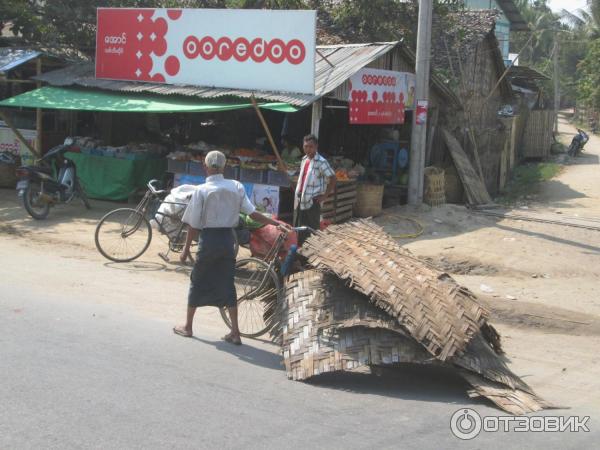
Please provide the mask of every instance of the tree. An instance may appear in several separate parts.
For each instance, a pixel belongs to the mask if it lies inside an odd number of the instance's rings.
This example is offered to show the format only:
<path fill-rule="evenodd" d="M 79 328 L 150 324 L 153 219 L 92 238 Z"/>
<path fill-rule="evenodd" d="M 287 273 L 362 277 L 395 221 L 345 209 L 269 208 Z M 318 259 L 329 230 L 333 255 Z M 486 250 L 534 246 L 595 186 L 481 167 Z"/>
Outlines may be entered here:
<path fill-rule="evenodd" d="M 582 34 L 592 39 L 600 38 L 600 0 L 587 0 L 587 9 L 578 9 L 575 13 L 562 9 L 562 18 L 572 25 L 577 32 L 578 30 Z"/>
<path fill-rule="evenodd" d="M 590 43 L 586 57 L 580 63 L 578 68 L 580 77 L 578 85 L 578 95 L 579 99 L 596 110 L 600 110 L 600 39 L 596 39 Z"/>
<path fill-rule="evenodd" d="M 159 8 L 167 7 L 188 8 L 227 8 L 227 0 L 55 0 L 51 1 L 37 0 L 0 0 L 0 21 L 6 24 L 10 23 L 13 33 L 22 37 L 24 41 L 33 44 L 42 43 L 46 46 L 76 50 L 91 56 L 95 53 L 96 8 L 101 7 L 136 7 Z"/>

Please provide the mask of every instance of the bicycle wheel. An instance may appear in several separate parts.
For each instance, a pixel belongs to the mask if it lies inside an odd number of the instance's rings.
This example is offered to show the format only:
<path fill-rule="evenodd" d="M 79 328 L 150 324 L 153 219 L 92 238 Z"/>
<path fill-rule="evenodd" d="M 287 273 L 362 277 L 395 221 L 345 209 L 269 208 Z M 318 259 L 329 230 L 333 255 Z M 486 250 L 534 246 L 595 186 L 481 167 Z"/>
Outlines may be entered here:
<path fill-rule="evenodd" d="M 248 337 L 257 337 L 266 333 L 269 329 L 264 320 L 265 301 L 275 295 L 281 295 L 280 283 L 277 274 L 262 260 L 255 258 L 247 258 L 236 261 L 235 276 L 235 283 L 238 300 L 238 323 L 241 336 Z M 227 326 L 231 329 L 231 322 L 227 308 L 221 308 L 220 313 Z"/>
<path fill-rule="evenodd" d="M 103 256 L 112 261 L 119 262 L 126 262 L 134 260 L 142 255 L 148 247 L 152 238 L 152 231 L 150 223 L 141 213 L 134 209 L 126 208 L 121 208 L 110 212 L 103 217 L 98 224 L 95 231 L 95 243 L 98 250 Z"/>

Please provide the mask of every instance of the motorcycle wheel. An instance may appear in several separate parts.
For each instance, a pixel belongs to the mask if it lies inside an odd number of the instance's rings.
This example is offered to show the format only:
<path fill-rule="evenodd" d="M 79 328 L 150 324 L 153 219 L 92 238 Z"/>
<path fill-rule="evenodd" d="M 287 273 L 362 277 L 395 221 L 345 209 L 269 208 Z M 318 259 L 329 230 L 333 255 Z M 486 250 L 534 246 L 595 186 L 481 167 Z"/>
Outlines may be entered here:
<path fill-rule="evenodd" d="M 49 214 L 50 206 L 48 203 L 42 203 L 39 198 L 41 193 L 41 189 L 39 185 L 35 183 L 29 183 L 23 195 L 23 204 L 30 216 L 37 220 L 42 220 L 46 218 Z"/>

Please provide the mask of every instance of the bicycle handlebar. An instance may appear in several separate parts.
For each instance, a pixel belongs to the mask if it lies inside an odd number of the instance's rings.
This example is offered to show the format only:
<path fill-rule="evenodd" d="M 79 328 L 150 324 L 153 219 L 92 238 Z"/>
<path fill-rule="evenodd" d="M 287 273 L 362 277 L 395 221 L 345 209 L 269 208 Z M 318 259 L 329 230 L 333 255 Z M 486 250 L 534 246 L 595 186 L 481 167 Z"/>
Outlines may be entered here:
<path fill-rule="evenodd" d="M 312 228 L 308 226 L 302 226 L 298 227 L 294 227 L 291 229 L 297 232 L 306 231 L 310 231 L 311 233 L 315 233 L 316 231 Z"/>
<path fill-rule="evenodd" d="M 148 181 L 147 185 L 151 192 L 155 195 L 161 195 L 167 192 L 166 190 L 159 190 L 154 187 L 153 183 L 158 183 L 159 181 L 155 179 Z"/>

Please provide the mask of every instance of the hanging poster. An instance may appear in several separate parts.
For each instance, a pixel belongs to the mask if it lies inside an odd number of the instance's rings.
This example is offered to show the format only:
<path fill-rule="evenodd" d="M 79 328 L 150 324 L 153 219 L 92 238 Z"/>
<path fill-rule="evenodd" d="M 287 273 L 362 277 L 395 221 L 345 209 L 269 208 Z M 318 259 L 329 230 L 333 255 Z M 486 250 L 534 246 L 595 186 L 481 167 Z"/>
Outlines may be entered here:
<path fill-rule="evenodd" d="M 415 121 L 416 125 L 425 125 L 427 120 L 428 106 L 428 101 L 426 100 L 419 100 L 417 101 L 416 110 L 416 116 Z"/>
<path fill-rule="evenodd" d="M 11 128 L 6 127 L 4 122 L 0 120 L 0 152 L 11 154 L 13 156 L 20 156 L 22 165 L 30 165 L 34 164 L 35 157 L 29 150 L 17 137 Z M 31 130 L 19 129 L 20 133 L 31 146 L 35 148 L 37 134 L 36 130 Z"/>
<path fill-rule="evenodd" d="M 350 124 L 403 124 L 405 119 L 405 113 L 408 97 L 408 73 L 368 68 L 363 68 L 350 78 L 349 104 L 349 118 Z"/>
<path fill-rule="evenodd" d="M 259 212 L 277 216 L 279 211 L 279 187 L 277 186 L 248 183 L 242 183 L 244 187 L 247 196 Z M 174 181 L 174 188 L 184 184 L 190 184 L 195 185 L 202 184 L 206 181 L 206 177 L 202 176 L 196 176 L 185 174 L 175 174 Z"/>

